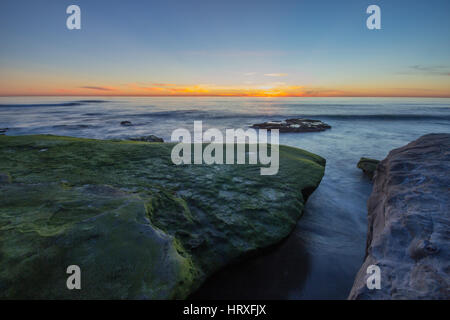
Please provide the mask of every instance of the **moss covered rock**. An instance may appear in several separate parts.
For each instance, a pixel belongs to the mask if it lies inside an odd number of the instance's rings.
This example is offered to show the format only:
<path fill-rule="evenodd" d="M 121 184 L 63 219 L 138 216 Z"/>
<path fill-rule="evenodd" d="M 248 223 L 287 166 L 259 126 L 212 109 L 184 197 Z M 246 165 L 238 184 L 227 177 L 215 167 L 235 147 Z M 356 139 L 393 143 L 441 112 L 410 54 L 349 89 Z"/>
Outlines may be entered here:
<path fill-rule="evenodd" d="M 380 161 L 378 160 L 362 157 L 359 161 L 357 165 L 357 167 L 361 169 L 364 173 L 365 174 L 371 179 L 373 178 L 374 174 L 378 164 Z"/>
<path fill-rule="evenodd" d="M 202 283 L 207 276 L 228 264 L 280 241 L 290 233 L 301 215 L 306 198 L 319 184 L 324 172 L 325 161 L 321 157 L 296 148 L 280 146 L 280 172 L 273 176 L 260 176 L 260 165 L 173 165 L 170 155 L 173 144 L 126 141 L 107 141 L 39 135 L 39 136 L 0 136 L 0 172 L 5 179 L 0 185 L 0 298 L 83 299 L 165 299 L 185 298 Z M 66 285 L 68 265 L 78 265 L 81 269 L 81 290 L 68 290 Z"/>

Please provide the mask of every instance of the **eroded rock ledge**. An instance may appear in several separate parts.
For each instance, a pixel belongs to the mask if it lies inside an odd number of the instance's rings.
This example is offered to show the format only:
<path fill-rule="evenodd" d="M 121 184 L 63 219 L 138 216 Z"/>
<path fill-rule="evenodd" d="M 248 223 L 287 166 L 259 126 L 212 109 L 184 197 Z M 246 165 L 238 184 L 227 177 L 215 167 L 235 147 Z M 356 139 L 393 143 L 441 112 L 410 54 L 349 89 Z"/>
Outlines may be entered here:
<path fill-rule="evenodd" d="M 318 156 L 296 148 L 280 146 L 280 165 L 278 175 L 260 176 L 260 165 L 173 165 L 170 156 L 173 144 L 126 141 L 105 141 L 40 135 L 36 136 L 0 136 L 0 299 L 183 299 L 194 291 L 209 275 L 230 263 L 280 241 L 292 231 L 301 215 L 307 197 L 319 184 L 324 172 L 325 160 Z M 68 290 L 66 268 L 70 265 L 78 265 L 81 269 L 81 290 Z"/>
<path fill-rule="evenodd" d="M 378 165 L 375 173 L 373 191 L 368 202 L 368 230 L 366 258 L 356 278 L 348 299 L 450 299 L 450 188 L 450 134 L 428 134 L 401 148 L 395 149 Z M 366 272 L 368 265 L 378 265 L 381 270 L 381 289 L 368 289 L 366 285 L 367 276 Z"/>

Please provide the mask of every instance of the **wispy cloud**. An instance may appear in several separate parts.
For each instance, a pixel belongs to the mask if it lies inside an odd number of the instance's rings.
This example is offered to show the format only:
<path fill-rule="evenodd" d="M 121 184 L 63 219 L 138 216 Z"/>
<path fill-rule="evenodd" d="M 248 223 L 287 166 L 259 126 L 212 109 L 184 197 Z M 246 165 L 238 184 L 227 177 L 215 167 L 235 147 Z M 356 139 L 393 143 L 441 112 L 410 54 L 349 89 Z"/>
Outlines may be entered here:
<path fill-rule="evenodd" d="M 195 51 L 183 51 L 182 54 L 190 55 L 195 56 L 200 56 L 223 57 L 265 57 L 278 56 L 282 56 L 287 54 L 287 52 L 280 50 L 254 50 L 256 51 L 248 50 L 199 50 Z"/>
<path fill-rule="evenodd" d="M 83 86 L 79 88 L 86 89 L 101 91 L 113 91 L 116 89 L 107 87 L 93 86 Z"/>
<path fill-rule="evenodd" d="M 400 72 L 399 74 L 412 74 L 429 75 L 446 76 L 450 76 L 450 66 L 440 65 L 411 65 L 413 66 L 409 66 L 407 71 Z"/>
<path fill-rule="evenodd" d="M 361 97 L 375 97 L 379 96 L 392 97 L 450 97 L 448 89 L 433 89 L 427 86 L 421 87 L 418 83 L 416 87 L 386 87 L 382 88 L 362 87 L 355 88 L 350 86 L 331 87 L 313 86 L 292 83 L 288 81 L 282 82 L 283 78 L 265 78 L 266 81 L 256 80 L 251 77 L 240 80 L 250 80 L 235 84 L 200 83 L 194 84 L 151 81 L 144 83 L 140 82 L 136 83 L 117 84 L 117 86 L 103 85 L 75 87 L 41 92 L 27 92 L 27 95 L 80 95 L 139 96 L 223 96 L 246 97 Z M 419 72 L 442 70 L 433 68 L 425 68 L 419 66 L 409 69 Z M 0 95 L 12 95 L 2 89 Z M 23 93 L 14 93 L 14 95 L 23 95 Z"/>
<path fill-rule="evenodd" d="M 169 87 L 176 86 L 176 84 L 170 83 L 154 83 L 151 85 L 158 87 Z"/>
<path fill-rule="evenodd" d="M 264 74 L 264 76 L 273 77 L 284 77 L 289 75 L 285 73 L 267 73 L 269 74 Z"/>

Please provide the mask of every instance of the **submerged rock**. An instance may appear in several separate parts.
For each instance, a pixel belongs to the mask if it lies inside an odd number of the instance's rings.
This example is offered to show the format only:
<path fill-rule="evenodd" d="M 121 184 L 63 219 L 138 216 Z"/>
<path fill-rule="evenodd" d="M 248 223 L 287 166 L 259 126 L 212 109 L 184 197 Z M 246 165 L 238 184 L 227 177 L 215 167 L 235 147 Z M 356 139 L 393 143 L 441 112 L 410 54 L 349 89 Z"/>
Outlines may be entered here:
<path fill-rule="evenodd" d="M 122 121 L 119 123 L 123 126 L 132 126 L 133 125 L 132 122 L 128 121 Z"/>
<path fill-rule="evenodd" d="M 370 179 L 373 179 L 373 176 L 377 166 L 380 161 L 378 160 L 367 158 L 361 157 L 357 165 L 357 167 L 361 169 Z"/>
<path fill-rule="evenodd" d="M 271 130 L 272 129 L 277 129 L 281 132 L 314 132 L 323 131 L 331 128 L 331 126 L 319 120 L 304 119 L 301 118 L 297 119 L 288 119 L 284 121 L 273 121 L 255 124 L 250 127 L 254 128 Z"/>
<path fill-rule="evenodd" d="M 368 221 L 369 227 L 367 241 L 366 258 L 356 278 L 348 299 L 450 299 L 450 228 L 450 188 L 450 134 L 428 134 L 401 148 L 392 150 L 376 169 L 373 191 L 368 202 Z M 378 265 L 381 273 L 381 289 L 367 289 L 366 282 L 368 277 L 367 268 L 371 265 Z"/>
<path fill-rule="evenodd" d="M 163 142 L 165 141 L 161 138 L 154 135 L 147 135 L 149 136 L 135 137 L 130 138 L 127 140 L 135 141 L 152 142 Z"/>
<path fill-rule="evenodd" d="M 168 143 L 145 144 L 131 141 L 109 141 L 40 135 L 36 136 L 0 136 L 0 163 L 0 172 L 8 174 L 8 183 L 0 184 L 0 298 L 41 299 L 175 299 L 186 298 L 210 275 L 225 266 L 282 240 L 292 231 L 301 215 L 307 197 L 319 184 L 324 172 L 325 160 L 318 156 L 296 148 L 280 146 L 280 165 L 278 175 L 260 176 L 260 165 L 174 165 L 171 160 L 171 151 L 174 144 Z M 66 271 L 69 265 L 78 265 L 81 269 L 81 290 L 67 290 L 66 283 L 68 275 Z"/>

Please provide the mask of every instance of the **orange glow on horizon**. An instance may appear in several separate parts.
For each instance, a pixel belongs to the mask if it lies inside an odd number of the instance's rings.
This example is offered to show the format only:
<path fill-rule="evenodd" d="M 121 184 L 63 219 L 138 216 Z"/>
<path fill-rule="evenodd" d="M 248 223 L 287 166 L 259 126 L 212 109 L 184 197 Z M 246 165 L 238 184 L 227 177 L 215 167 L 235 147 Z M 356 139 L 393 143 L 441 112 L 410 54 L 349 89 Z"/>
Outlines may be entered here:
<path fill-rule="evenodd" d="M 190 85 L 183 85 L 159 83 L 153 83 L 148 86 L 135 84 L 129 84 L 120 86 L 114 85 L 106 85 L 102 86 L 96 85 L 77 86 L 69 89 L 52 88 L 48 85 L 42 88 L 38 88 L 34 87 L 28 90 L 8 88 L 4 88 L 0 89 L 0 96 L 120 96 L 165 97 L 174 97 L 178 96 L 185 97 L 433 97 L 450 98 L 450 91 L 441 89 L 430 90 L 420 89 L 399 89 L 347 88 L 341 89 L 317 88 L 295 85 L 272 85 L 248 87 L 240 86 Z"/>

